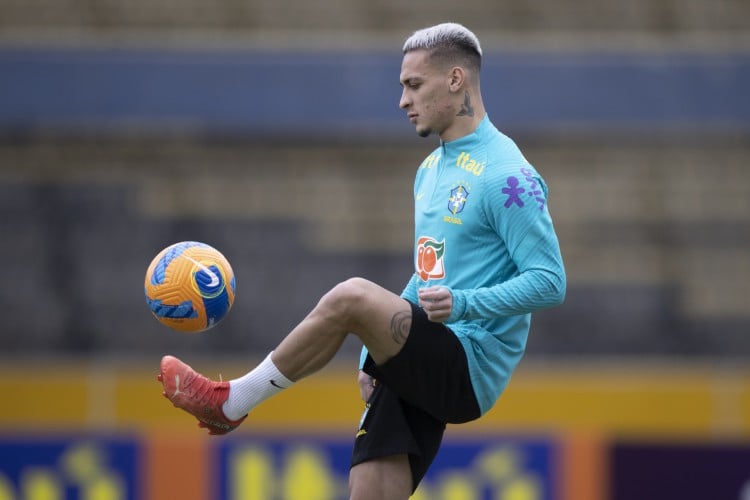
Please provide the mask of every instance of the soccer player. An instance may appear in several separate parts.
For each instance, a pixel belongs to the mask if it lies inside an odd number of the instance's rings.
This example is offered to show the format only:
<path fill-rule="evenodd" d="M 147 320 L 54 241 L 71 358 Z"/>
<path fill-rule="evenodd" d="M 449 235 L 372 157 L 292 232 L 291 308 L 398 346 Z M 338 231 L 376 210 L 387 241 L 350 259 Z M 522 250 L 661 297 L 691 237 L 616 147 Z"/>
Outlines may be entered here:
<path fill-rule="evenodd" d="M 464 423 L 478 418 L 494 406 L 524 352 L 532 311 L 560 304 L 564 299 L 566 280 L 559 245 L 548 209 L 546 184 L 511 139 L 499 132 L 486 114 L 480 90 L 481 45 L 473 33 L 459 24 L 445 23 L 414 32 L 404 43 L 400 82 L 403 89 L 399 104 L 420 136 L 438 135 L 440 144 L 418 167 L 414 186 L 415 220 L 414 255 L 415 271 L 400 296 L 362 278 L 352 278 L 334 287 L 256 368 L 240 378 L 225 383 L 210 380 L 176 358 L 167 355 L 162 359 L 159 376 L 166 396 L 176 406 L 194 415 L 211 434 L 223 434 L 237 427 L 257 404 L 327 365 L 350 332 L 364 343 L 358 382 L 367 407 L 355 439 L 349 482 L 351 499 L 406 499 L 413 493 L 437 453 L 447 423 Z"/>

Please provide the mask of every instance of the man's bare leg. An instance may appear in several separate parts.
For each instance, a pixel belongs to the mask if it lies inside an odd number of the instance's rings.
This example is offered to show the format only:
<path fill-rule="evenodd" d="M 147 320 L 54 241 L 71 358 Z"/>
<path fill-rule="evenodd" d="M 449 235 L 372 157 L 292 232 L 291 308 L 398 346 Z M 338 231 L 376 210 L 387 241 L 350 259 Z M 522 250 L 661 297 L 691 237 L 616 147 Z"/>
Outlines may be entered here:
<path fill-rule="evenodd" d="M 292 381 L 296 381 L 317 371 L 326 365 L 338 351 L 349 332 L 358 336 L 367 347 L 370 354 L 379 365 L 394 356 L 400 351 L 408 335 L 411 324 L 411 309 L 408 302 L 391 292 L 369 281 L 359 278 L 353 278 L 336 286 L 322 298 L 313 310 L 275 349 L 272 356 L 273 361 L 280 371 Z"/>
<path fill-rule="evenodd" d="M 372 460 L 361 463 L 351 468 L 349 478 L 350 500 L 380 500 L 384 499 L 395 500 L 407 500 L 412 492 L 412 475 L 407 455 L 401 454 Z"/>
<path fill-rule="evenodd" d="M 230 392 L 222 407 L 225 416 L 231 420 L 240 419 L 264 400 L 297 381 L 321 369 L 333 358 L 350 332 L 357 335 L 367 347 L 370 354 L 377 363 L 383 363 L 398 353 L 407 339 L 411 325 L 411 307 L 407 301 L 374 283 L 360 278 L 353 278 L 338 285 L 322 297 L 314 309 L 281 342 L 271 355 L 253 370 L 241 378 L 230 381 Z"/>

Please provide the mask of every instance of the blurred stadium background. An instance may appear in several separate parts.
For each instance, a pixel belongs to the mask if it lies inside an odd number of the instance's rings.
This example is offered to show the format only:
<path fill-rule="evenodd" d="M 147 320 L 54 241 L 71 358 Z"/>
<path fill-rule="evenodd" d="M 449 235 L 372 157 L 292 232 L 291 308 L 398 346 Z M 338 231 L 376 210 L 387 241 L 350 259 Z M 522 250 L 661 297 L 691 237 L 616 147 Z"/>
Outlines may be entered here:
<path fill-rule="evenodd" d="M 349 0 L 151 1 L 0 0 L 0 252 L 3 262 L 0 386 L 0 500 L 344 499 L 349 446 L 362 408 L 355 382 L 358 345 L 349 341 L 333 366 L 263 406 L 230 439 L 208 440 L 162 398 L 154 376 L 162 354 L 180 354 L 203 372 L 234 378 L 263 357 L 330 286 L 352 275 L 363 275 L 399 292 L 411 271 L 411 185 L 415 168 L 436 142 L 416 137 L 397 105 L 401 42 L 415 29 L 447 20 L 464 23 L 481 37 L 486 54 L 482 86 L 492 121 L 517 141 L 551 186 L 550 204 L 565 258 L 569 287 L 565 305 L 534 316 L 527 357 L 496 409 L 478 423 L 449 430 L 445 449 L 416 497 L 435 499 L 569 500 L 750 499 L 750 113 L 750 4 L 745 0 L 613 0 L 414 2 Z M 152 257 L 167 244 L 186 239 L 205 241 L 226 253 L 238 277 L 238 300 L 226 321 L 206 335 L 186 336 L 167 331 L 150 316 L 142 295 L 143 274 Z"/>

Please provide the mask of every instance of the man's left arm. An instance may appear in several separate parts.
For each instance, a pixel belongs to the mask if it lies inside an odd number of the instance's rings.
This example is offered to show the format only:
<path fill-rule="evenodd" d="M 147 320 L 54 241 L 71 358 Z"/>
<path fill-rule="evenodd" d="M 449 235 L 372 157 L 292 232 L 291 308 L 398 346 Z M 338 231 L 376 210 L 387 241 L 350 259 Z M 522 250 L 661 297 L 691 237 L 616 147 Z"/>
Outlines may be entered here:
<path fill-rule="evenodd" d="M 518 274 L 509 280 L 489 287 L 465 290 L 451 290 L 452 304 L 446 322 L 450 323 L 458 320 L 488 318 L 518 315 L 561 304 L 565 297 L 566 277 L 558 240 L 547 205 L 547 188 L 543 180 L 534 171 L 535 177 L 524 179 L 536 188 L 534 198 L 530 198 L 521 206 L 517 203 L 508 203 L 508 189 L 494 188 L 487 198 L 487 211 L 500 237 L 504 239 L 509 253 L 518 270 Z M 503 179 L 503 186 L 513 185 L 509 177 Z M 530 170 L 522 167 L 518 175 L 528 174 Z"/>

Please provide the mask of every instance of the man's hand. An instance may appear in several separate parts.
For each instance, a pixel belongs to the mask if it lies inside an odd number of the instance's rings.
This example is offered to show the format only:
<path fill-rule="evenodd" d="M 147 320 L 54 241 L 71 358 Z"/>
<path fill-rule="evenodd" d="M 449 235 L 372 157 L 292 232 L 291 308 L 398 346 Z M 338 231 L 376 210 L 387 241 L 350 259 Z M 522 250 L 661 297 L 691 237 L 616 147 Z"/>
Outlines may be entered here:
<path fill-rule="evenodd" d="M 358 382 L 360 389 L 360 393 L 361 397 L 364 402 L 368 402 L 377 383 L 376 379 L 365 373 L 364 371 L 360 370 L 358 376 Z"/>
<path fill-rule="evenodd" d="M 426 312 L 429 320 L 435 322 L 444 322 L 451 314 L 453 302 L 452 295 L 447 288 L 439 286 L 435 286 L 418 290 L 419 304 Z"/>

